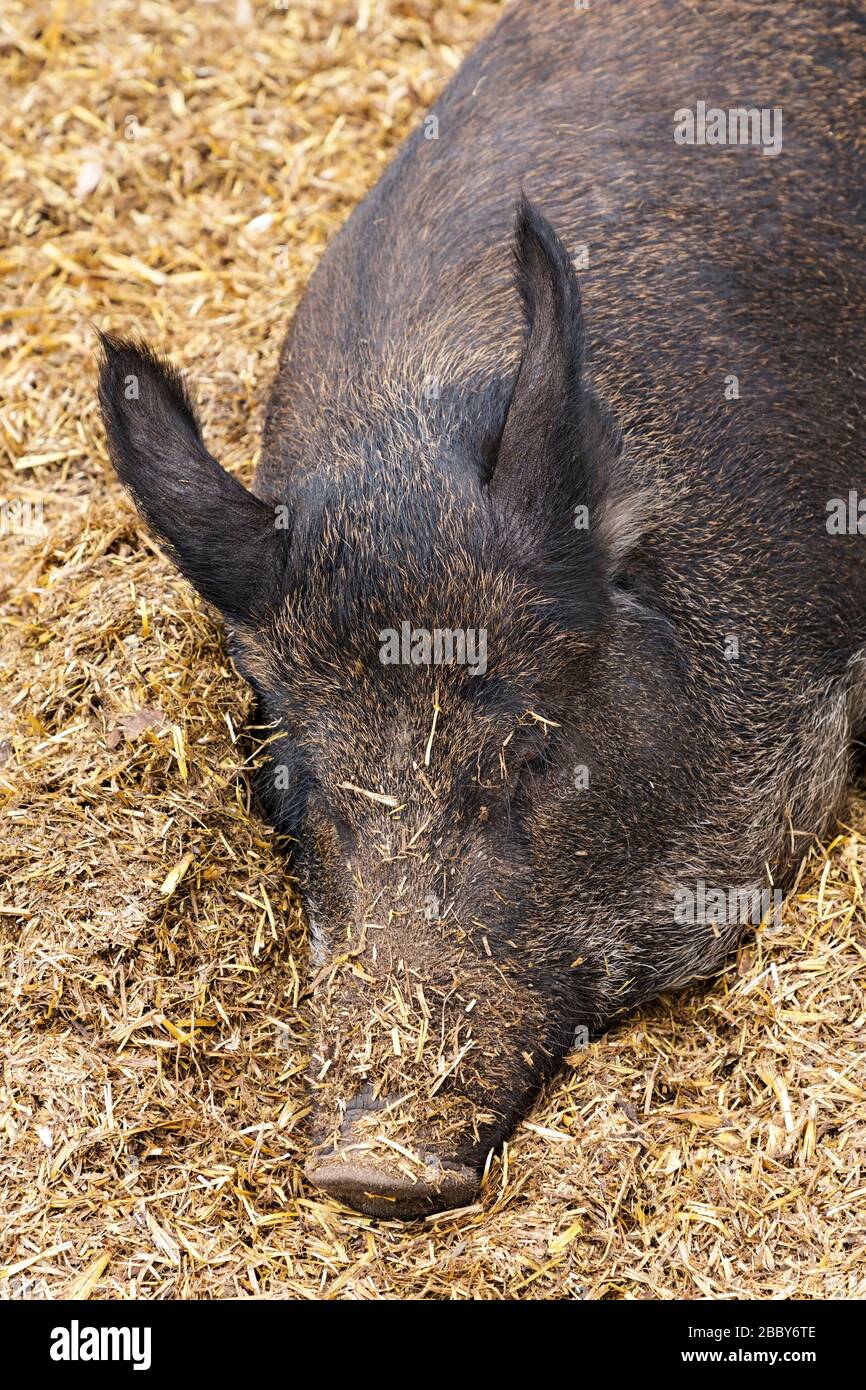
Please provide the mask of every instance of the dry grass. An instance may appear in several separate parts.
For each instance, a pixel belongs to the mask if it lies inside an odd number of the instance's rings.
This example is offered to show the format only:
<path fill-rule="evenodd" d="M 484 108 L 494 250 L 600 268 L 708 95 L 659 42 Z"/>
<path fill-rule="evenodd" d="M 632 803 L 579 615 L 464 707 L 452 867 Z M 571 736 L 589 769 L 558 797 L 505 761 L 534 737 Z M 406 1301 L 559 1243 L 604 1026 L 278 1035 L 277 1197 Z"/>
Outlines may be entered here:
<path fill-rule="evenodd" d="M 779 929 L 758 934 L 715 988 L 659 1003 L 575 1057 L 492 1169 L 480 1208 L 436 1221 L 380 1225 L 330 1205 L 303 1184 L 305 1051 L 303 934 L 280 857 L 267 830 L 249 812 L 242 727 L 247 696 L 228 665 L 213 621 L 153 548 L 109 473 L 94 401 L 92 323 L 144 333 L 194 371 L 211 448 L 229 467 L 250 477 L 261 404 L 287 317 L 322 248 L 499 5 L 468 0 L 294 0 L 288 13 L 270 5 L 149 0 L 6 0 L 0 19 L 0 87 L 10 99 L 0 133 L 0 226 L 12 233 L 0 256 L 5 282 L 0 313 L 5 387 L 0 416 L 0 488 L 7 532 L 21 524 L 14 499 L 43 504 L 44 534 L 2 536 L 0 706 L 0 933 L 3 1051 L 0 1293 L 15 1297 L 638 1297 L 777 1297 L 866 1295 L 864 834 L 850 828 L 808 869 Z M 851 824 L 866 830 L 866 807 L 856 804 Z"/>

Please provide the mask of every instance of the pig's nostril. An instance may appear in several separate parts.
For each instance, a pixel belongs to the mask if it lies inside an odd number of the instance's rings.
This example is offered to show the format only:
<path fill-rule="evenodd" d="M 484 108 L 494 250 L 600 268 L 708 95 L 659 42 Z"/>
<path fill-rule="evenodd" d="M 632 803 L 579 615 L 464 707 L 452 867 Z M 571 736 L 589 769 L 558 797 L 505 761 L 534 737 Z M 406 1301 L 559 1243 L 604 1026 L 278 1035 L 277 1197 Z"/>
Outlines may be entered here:
<path fill-rule="evenodd" d="M 343 1159 L 336 1153 L 311 1160 L 306 1169 L 308 1178 L 328 1195 L 365 1214 L 383 1218 L 409 1218 L 465 1206 L 474 1200 L 480 1184 L 480 1174 L 463 1164 L 445 1166 L 432 1159 L 415 1173 L 349 1155 Z"/>

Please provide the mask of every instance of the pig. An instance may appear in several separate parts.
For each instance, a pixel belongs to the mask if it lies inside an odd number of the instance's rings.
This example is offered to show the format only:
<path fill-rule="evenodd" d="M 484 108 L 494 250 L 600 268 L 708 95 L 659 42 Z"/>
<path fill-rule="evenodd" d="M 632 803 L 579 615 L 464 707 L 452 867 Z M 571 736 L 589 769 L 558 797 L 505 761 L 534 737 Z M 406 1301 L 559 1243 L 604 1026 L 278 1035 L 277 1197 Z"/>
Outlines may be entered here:
<path fill-rule="evenodd" d="M 310 1181 L 325 1194 L 371 1216 L 413 1218 L 475 1202 L 489 1161 L 570 1052 L 652 997 L 718 974 L 745 930 L 790 886 L 805 853 L 831 828 L 844 800 L 865 721 L 866 563 L 857 489 L 864 484 L 863 22 L 848 5 L 779 3 L 513 0 L 328 247 L 291 321 L 264 416 L 261 462 L 250 491 L 209 454 L 181 374 L 142 342 L 104 335 L 99 392 L 112 461 L 144 517 L 181 571 L 223 618 L 233 659 L 255 693 L 251 721 L 267 731 L 255 782 L 262 811 L 288 840 L 310 926 Z"/>

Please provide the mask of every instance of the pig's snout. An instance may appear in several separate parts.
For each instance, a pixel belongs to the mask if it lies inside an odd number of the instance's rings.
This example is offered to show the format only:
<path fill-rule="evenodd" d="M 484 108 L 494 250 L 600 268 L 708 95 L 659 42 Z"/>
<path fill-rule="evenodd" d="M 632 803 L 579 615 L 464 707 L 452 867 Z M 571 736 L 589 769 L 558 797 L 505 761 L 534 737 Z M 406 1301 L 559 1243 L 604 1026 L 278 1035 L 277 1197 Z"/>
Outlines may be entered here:
<path fill-rule="evenodd" d="M 465 1206 L 474 1200 L 480 1184 L 480 1173 L 464 1165 L 446 1166 L 437 1159 L 409 1161 L 394 1153 L 394 1163 L 384 1163 L 378 1155 L 373 1159 L 359 1147 L 359 1152 L 336 1150 L 331 1154 L 309 1161 L 306 1170 L 308 1178 L 320 1189 L 363 1214 L 383 1218 L 410 1218 Z"/>
<path fill-rule="evenodd" d="M 310 1158 L 306 1166 L 306 1175 L 314 1185 L 332 1197 L 366 1215 L 407 1219 L 464 1206 L 473 1201 L 480 1187 L 481 1173 L 460 1161 L 448 1162 L 424 1153 L 410 1154 L 404 1147 L 392 1149 L 376 1140 L 365 1142 L 357 1132 L 356 1123 L 388 1109 L 374 1099 L 368 1086 L 347 1104 L 336 1145 Z"/>

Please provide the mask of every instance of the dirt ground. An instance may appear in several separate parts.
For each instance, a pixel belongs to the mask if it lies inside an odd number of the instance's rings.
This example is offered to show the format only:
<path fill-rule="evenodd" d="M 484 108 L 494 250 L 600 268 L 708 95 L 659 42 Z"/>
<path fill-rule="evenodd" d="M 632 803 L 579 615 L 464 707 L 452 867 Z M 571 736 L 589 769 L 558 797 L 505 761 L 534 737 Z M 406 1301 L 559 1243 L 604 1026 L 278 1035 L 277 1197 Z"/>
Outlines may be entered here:
<path fill-rule="evenodd" d="M 855 800 L 834 844 L 816 851 L 778 926 L 751 936 L 722 980 L 651 1007 L 574 1056 L 493 1166 L 478 1207 L 427 1222 L 378 1224 L 327 1202 L 304 1183 L 305 937 L 281 855 L 248 803 L 245 688 L 229 666 L 214 619 L 155 549 L 111 475 L 94 397 L 94 325 L 144 334 L 191 373 L 212 452 L 247 481 L 253 472 L 264 395 L 288 317 L 324 246 L 501 6 L 469 0 L 304 0 L 287 7 L 251 0 L 6 0 L 0 13 L 0 343 L 3 385 L 0 407 L 0 1056 L 0 1297 L 187 1298 L 762 1298 L 866 1296 L 866 946 L 862 881 L 866 873 L 866 806 Z"/>

